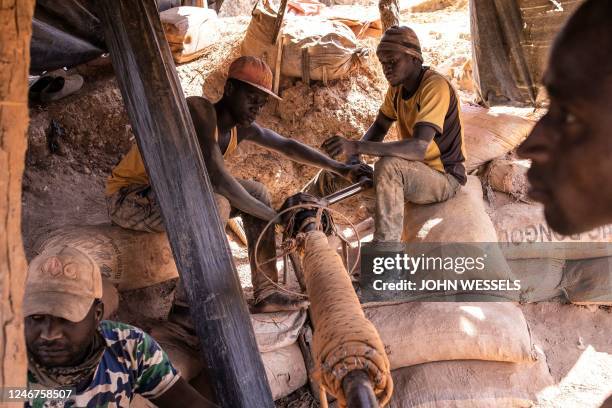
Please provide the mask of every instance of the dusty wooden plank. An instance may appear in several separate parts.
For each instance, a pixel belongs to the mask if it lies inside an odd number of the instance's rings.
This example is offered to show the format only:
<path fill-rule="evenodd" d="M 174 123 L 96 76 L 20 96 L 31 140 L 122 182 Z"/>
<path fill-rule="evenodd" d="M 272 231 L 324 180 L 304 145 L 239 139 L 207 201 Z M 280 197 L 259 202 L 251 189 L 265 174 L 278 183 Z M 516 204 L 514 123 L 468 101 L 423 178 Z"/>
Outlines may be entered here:
<path fill-rule="evenodd" d="M 273 407 L 273 402 L 236 271 L 232 261 L 228 243 L 219 219 L 213 193 L 169 48 L 165 40 L 154 0 L 109 0 L 98 3 L 100 15 L 104 23 L 106 42 L 111 54 L 120 89 L 149 175 L 159 201 L 175 260 L 190 300 L 192 316 L 211 383 L 221 406 L 234 408 Z"/>
<path fill-rule="evenodd" d="M 28 114 L 27 97 L 29 59 L 29 50 L 34 0 L 7 0 L 2 2 L 0 9 L 0 67 L 0 162 L 0 386 L 24 387 L 26 382 L 27 358 L 23 333 L 22 302 L 27 266 L 23 248 L 21 230 L 21 188 L 25 154 L 27 143 Z"/>

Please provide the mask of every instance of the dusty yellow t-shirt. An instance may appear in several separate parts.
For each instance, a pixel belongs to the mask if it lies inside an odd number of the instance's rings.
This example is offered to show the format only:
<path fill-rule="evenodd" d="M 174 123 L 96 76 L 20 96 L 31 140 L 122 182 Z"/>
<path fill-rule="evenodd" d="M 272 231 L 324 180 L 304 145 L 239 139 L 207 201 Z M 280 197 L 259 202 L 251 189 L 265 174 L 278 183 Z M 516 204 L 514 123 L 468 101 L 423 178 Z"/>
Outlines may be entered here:
<path fill-rule="evenodd" d="M 106 183 L 105 194 L 109 196 L 114 194 L 124 187 L 135 184 L 140 185 L 149 185 L 150 183 L 144 164 L 137 145 L 134 143 L 129 151 L 113 170 Z M 230 130 L 230 141 L 226 150 L 223 155 L 225 159 L 236 149 L 238 143 L 237 128 L 235 127 Z M 215 133 L 215 139 L 218 140 L 218 132 L 216 128 Z"/>
<path fill-rule="evenodd" d="M 401 139 L 412 139 L 415 126 L 426 124 L 435 128 L 436 133 L 426 152 L 425 163 L 434 169 L 451 174 L 463 184 L 467 181 L 464 163 L 466 157 L 463 139 L 463 129 L 461 121 L 459 100 L 451 84 L 440 74 L 424 66 L 419 86 L 413 95 L 408 95 L 401 85 L 389 88 L 380 110 L 382 114 L 397 122 L 398 129 Z"/>

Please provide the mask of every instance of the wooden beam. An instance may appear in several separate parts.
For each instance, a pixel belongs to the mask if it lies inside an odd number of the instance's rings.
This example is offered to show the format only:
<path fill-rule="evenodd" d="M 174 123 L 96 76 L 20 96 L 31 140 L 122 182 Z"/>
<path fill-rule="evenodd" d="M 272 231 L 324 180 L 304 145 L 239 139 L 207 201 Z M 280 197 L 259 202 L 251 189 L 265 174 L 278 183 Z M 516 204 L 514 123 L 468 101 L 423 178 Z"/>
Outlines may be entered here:
<path fill-rule="evenodd" d="M 285 13 L 287 6 L 288 0 L 281 0 L 281 1 L 275 22 L 273 31 L 271 39 L 271 44 L 276 44 L 282 25 L 284 18 Z"/>
<path fill-rule="evenodd" d="M 2 387 L 26 387 L 27 358 L 24 337 L 24 324 L 22 316 L 22 301 L 27 268 L 22 241 L 21 227 L 22 181 L 27 143 L 28 115 L 28 70 L 30 61 L 29 52 L 32 29 L 32 18 L 35 0 L 5 0 L 0 7 L 0 59 L 2 67 L 0 71 L 0 242 L 0 400 L 2 396 Z"/>
<path fill-rule="evenodd" d="M 106 39 L 123 99 L 149 176 L 159 202 L 174 257 L 191 305 L 191 312 L 211 383 L 220 406 L 235 408 L 274 407 L 273 400 L 256 342 L 247 308 L 225 234 L 220 222 L 211 186 L 169 48 L 165 39 L 154 0 L 106 0 L 97 3 L 105 30 Z"/>

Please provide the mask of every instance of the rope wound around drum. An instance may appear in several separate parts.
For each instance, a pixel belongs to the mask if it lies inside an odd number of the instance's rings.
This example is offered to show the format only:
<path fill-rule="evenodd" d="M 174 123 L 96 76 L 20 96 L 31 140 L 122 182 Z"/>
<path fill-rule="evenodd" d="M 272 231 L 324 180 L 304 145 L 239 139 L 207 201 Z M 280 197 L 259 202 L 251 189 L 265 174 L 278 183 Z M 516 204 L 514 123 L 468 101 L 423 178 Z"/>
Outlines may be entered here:
<path fill-rule="evenodd" d="M 385 406 L 391 397 L 393 386 L 390 370 L 390 364 L 381 339 L 376 329 L 370 321 L 366 319 L 349 277 L 339 256 L 328 244 L 327 237 L 320 231 L 306 232 L 303 253 L 304 276 L 310 301 L 311 318 L 314 326 L 313 351 L 316 366 L 315 377 L 325 390 L 337 398 L 340 407 L 346 407 L 347 396 L 343 393 L 343 380 L 351 371 L 362 370 L 367 374 L 373 387 L 374 393 L 380 405 Z"/>
<path fill-rule="evenodd" d="M 338 400 L 339 408 L 347 407 L 348 396 L 344 394 L 343 382 L 348 374 L 358 371 L 364 372 L 368 377 L 379 406 L 384 407 L 390 400 L 393 388 L 389 361 L 377 330 L 370 321 L 366 319 L 348 273 L 335 248 L 330 247 L 326 234 L 336 234 L 342 239 L 342 235 L 335 230 L 332 214 L 338 214 L 349 222 L 358 240 L 358 232 L 353 224 L 342 214 L 326 206 L 309 203 L 290 206 L 280 211 L 278 217 L 282 216 L 285 230 L 281 256 L 297 250 L 301 254 L 306 292 L 310 302 L 310 314 L 314 329 L 313 338 L 313 355 L 316 367 L 313 376 L 321 385 L 321 407 L 327 407 L 326 391 Z M 260 239 L 258 239 L 255 250 L 257 254 Z M 359 254 L 352 269 L 356 267 L 359 260 Z M 255 259 L 257 267 L 262 265 Z M 273 224 L 273 219 L 266 228 Z"/>

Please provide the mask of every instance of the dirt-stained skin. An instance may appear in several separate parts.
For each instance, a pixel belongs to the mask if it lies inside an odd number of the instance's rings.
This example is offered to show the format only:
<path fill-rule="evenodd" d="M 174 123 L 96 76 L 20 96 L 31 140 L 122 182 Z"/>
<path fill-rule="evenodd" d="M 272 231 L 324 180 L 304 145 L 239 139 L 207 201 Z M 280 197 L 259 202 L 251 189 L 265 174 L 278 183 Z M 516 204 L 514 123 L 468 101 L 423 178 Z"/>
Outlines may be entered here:
<path fill-rule="evenodd" d="M 554 230 L 567 235 L 581 232 L 612 222 L 612 27 L 610 20 L 612 13 L 612 2 L 605 0 L 589 0 L 579 8 L 559 34 L 553 47 L 548 67 L 543 80 L 550 97 L 550 107 L 548 112 L 537 124 L 528 138 L 518 150 L 521 156 L 532 160 L 532 166 L 528 174 L 531 185 L 530 196 L 544 204 L 547 221 Z"/>

